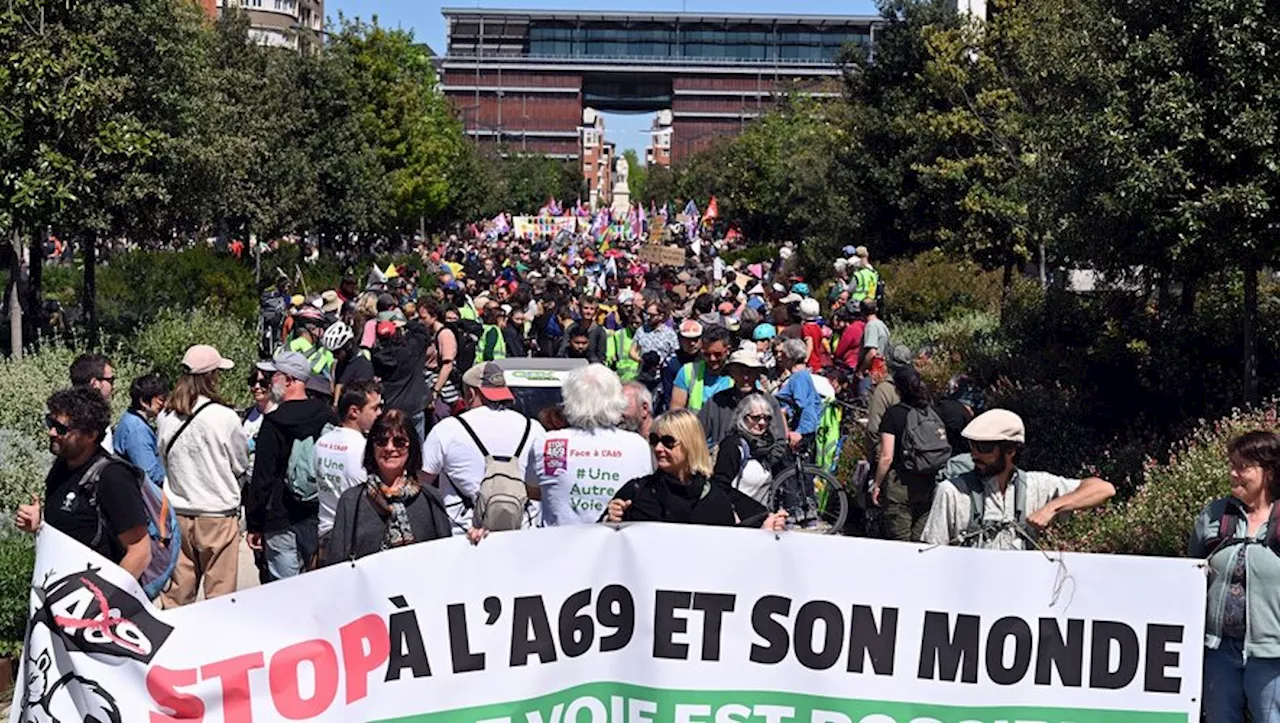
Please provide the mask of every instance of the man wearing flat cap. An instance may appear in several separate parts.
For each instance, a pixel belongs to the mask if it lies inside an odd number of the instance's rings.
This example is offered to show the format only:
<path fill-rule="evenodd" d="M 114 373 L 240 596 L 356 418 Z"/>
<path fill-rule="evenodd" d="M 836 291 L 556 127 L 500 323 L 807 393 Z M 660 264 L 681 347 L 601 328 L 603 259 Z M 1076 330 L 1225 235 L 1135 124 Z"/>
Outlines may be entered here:
<path fill-rule="evenodd" d="M 1016 467 L 1016 458 L 1025 443 L 1025 429 L 1021 417 L 1007 410 L 995 409 L 979 415 L 964 428 L 962 435 L 968 442 L 975 469 L 940 483 L 936 488 L 931 509 L 921 539 L 925 544 L 966 546 L 989 549 L 1022 550 L 1034 547 L 1040 533 L 1046 529 L 1059 514 L 1099 507 L 1115 494 L 1115 486 L 1099 478 L 1071 479 L 1044 472 L 1024 471 Z"/>

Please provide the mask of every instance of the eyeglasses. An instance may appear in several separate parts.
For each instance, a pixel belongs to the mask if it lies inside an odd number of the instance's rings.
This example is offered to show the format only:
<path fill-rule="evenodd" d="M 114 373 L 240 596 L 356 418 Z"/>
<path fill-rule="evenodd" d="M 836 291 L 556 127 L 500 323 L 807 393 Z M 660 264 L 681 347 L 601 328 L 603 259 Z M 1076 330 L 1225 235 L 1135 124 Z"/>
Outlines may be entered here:
<path fill-rule="evenodd" d="M 770 421 L 771 415 L 766 413 L 767 414 L 750 414 L 746 415 L 746 420 L 752 422 L 761 423 Z"/>
<path fill-rule="evenodd" d="M 649 436 L 649 442 L 651 446 L 655 448 L 660 445 L 669 450 L 676 448 L 679 444 L 679 440 L 671 435 L 659 435 L 652 432 Z"/>
<path fill-rule="evenodd" d="M 100 376 L 95 378 L 99 381 L 114 385 L 115 380 L 115 376 Z"/>
<path fill-rule="evenodd" d="M 45 421 L 46 429 L 51 430 L 58 436 L 64 436 L 70 432 L 71 428 L 67 425 L 60 422 L 51 415 L 47 414 L 45 416 Z"/>
<path fill-rule="evenodd" d="M 395 449 L 400 450 L 406 449 L 409 445 L 410 441 L 407 437 L 401 436 L 381 436 L 373 440 L 375 447 L 383 447 L 389 445 Z"/>
<path fill-rule="evenodd" d="M 997 449 L 998 445 L 998 442 L 992 441 L 976 441 L 970 440 L 969 445 L 972 452 L 980 454 L 989 454 Z"/>

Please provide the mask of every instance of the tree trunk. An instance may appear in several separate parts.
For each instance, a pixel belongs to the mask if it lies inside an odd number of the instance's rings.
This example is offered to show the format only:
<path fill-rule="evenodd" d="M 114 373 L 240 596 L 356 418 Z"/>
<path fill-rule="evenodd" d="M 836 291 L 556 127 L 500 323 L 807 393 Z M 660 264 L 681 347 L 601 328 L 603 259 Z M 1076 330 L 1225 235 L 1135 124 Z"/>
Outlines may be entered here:
<path fill-rule="evenodd" d="M 1243 380 L 1244 400 L 1247 405 L 1255 405 L 1258 400 L 1258 390 L 1256 348 L 1256 323 L 1258 308 L 1259 265 L 1256 259 L 1249 259 L 1246 263 L 1244 271 L 1244 305 L 1243 328 L 1244 375 Z"/>
<path fill-rule="evenodd" d="M 1038 246 L 1039 276 L 1041 290 L 1047 289 L 1048 285 L 1046 258 L 1046 249 L 1044 240 L 1040 239 Z"/>
<path fill-rule="evenodd" d="M 96 306 L 96 287 L 97 235 L 85 232 L 81 238 L 84 266 L 83 313 L 89 348 L 93 350 L 97 349 L 99 345 L 99 327 Z"/>
<path fill-rule="evenodd" d="M 1182 316 L 1188 317 L 1194 314 L 1195 308 L 1195 303 L 1198 290 L 1197 277 L 1192 275 L 1187 275 L 1182 281 L 1180 305 L 1180 312 Z"/>
<path fill-rule="evenodd" d="M 10 248 L 11 253 L 9 267 L 9 283 L 7 294 L 10 314 L 9 318 L 11 359 L 15 361 L 22 359 L 23 345 L 23 317 L 20 294 L 20 289 L 22 270 L 22 252 L 20 232 L 15 228 L 12 233 Z"/>
<path fill-rule="evenodd" d="M 34 350 L 38 350 L 40 342 L 40 333 L 44 314 L 42 300 L 42 277 L 44 246 L 46 238 L 44 228 L 39 226 L 42 230 L 32 234 L 29 245 L 29 271 L 27 293 L 26 337 Z"/>

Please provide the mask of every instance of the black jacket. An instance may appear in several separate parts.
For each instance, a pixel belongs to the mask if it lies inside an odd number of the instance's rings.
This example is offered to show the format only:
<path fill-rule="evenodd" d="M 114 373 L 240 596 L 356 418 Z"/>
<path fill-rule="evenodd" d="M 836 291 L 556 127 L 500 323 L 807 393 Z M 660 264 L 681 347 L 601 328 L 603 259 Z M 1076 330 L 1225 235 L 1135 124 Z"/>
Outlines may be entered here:
<path fill-rule="evenodd" d="M 319 399 L 285 401 L 265 417 L 257 439 L 255 461 L 251 479 L 245 497 L 247 531 L 257 533 L 272 533 L 283 529 L 292 524 L 318 515 L 318 502 L 301 502 L 286 490 L 285 480 L 288 462 L 294 441 L 319 436 L 326 423 L 333 421 L 331 408 L 326 401 Z"/>
<path fill-rule="evenodd" d="M 615 498 L 632 501 L 623 516 L 623 521 L 653 521 L 724 526 L 733 526 L 742 523 L 746 526 L 760 527 L 767 513 L 764 507 L 742 493 L 723 485 L 712 484 L 705 476 L 694 475 L 687 484 L 682 484 L 673 477 L 661 471 L 656 471 L 650 475 L 629 481 L 615 493 Z"/>
<path fill-rule="evenodd" d="M 426 352 L 432 338 L 431 332 L 415 318 L 405 327 L 402 336 L 387 340 L 380 340 L 373 352 L 371 360 L 376 374 L 381 381 L 384 408 L 400 410 L 411 416 L 423 412 L 428 402 L 428 391 L 424 375 Z"/>
<path fill-rule="evenodd" d="M 387 527 L 387 518 L 372 499 L 367 484 L 344 490 L 336 506 L 334 523 L 323 558 L 326 565 L 371 555 L 382 550 Z M 451 537 L 452 532 L 451 522 L 446 512 L 441 494 L 435 486 L 422 486 L 420 493 L 405 506 L 416 543 Z"/>

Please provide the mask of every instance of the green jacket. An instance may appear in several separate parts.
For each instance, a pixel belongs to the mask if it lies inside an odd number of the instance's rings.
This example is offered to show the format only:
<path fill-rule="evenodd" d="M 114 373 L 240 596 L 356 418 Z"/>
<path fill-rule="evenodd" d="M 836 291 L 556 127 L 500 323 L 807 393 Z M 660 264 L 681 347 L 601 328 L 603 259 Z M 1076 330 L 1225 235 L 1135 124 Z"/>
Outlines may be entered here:
<path fill-rule="evenodd" d="M 857 269 L 853 277 L 853 290 L 850 296 L 851 300 L 856 301 L 861 301 L 869 299 L 874 299 L 876 295 L 876 291 L 879 281 L 879 273 L 872 268 L 864 268 Z"/>
<path fill-rule="evenodd" d="M 1190 557 L 1208 560 L 1209 570 L 1208 595 L 1206 614 L 1205 647 L 1216 650 L 1220 645 L 1223 613 L 1232 570 L 1239 555 L 1246 555 L 1246 605 L 1247 619 L 1244 646 L 1246 658 L 1280 658 L 1280 594 L 1280 556 L 1265 545 L 1268 523 L 1264 523 L 1248 543 L 1230 542 L 1218 546 L 1216 551 L 1209 548 L 1208 541 L 1217 537 L 1220 521 L 1228 505 L 1236 506 L 1238 517 L 1234 539 L 1241 540 L 1247 536 L 1247 522 L 1243 505 L 1233 497 L 1214 499 L 1197 518 L 1188 547 Z"/>
<path fill-rule="evenodd" d="M 610 333 L 607 338 L 606 347 L 606 363 L 615 370 L 623 383 L 633 381 L 638 377 L 639 363 L 630 358 L 630 351 L 635 335 L 630 329 L 624 327 Z"/>

